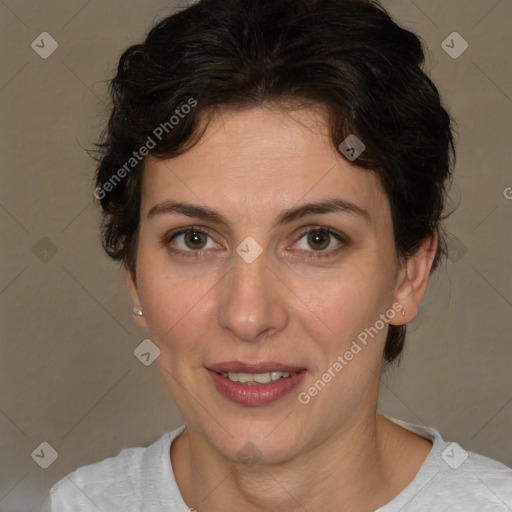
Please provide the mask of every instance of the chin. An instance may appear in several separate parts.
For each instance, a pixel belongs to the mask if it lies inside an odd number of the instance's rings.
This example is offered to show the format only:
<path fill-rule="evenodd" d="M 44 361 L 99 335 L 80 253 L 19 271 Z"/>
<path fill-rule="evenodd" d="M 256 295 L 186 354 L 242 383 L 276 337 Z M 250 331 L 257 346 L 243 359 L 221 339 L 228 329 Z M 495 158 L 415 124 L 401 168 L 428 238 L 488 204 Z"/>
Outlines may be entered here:
<path fill-rule="evenodd" d="M 275 464 L 280 464 L 294 458 L 297 454 L 297 445 L 289 439 L 278 439 L 258 441 L 250 438 L 250 436 L 245 436 L 229 443 L 229 446 L 224 446 L 221 452 L 225 458 L 235 463 L 247 465 L 262 464 L 270 465 Z"/>
<path fill-rule="evenodd" d="M 298 453 L 303 440 L 296 430 L 297 426 L 292 424 L 289 418 L 282 421 L 287 415 L 280 415 L 264 421 L 252 420 L 245 418 L 238 421 L 226 421 L 226 430 L 219 426 L 216 432 L 211 431 L 211 421 L 206 434 L 218 452 L 227 459 L 235 463 L 251 465 L 256 464 L 278 464 L 294 458 Z"/>

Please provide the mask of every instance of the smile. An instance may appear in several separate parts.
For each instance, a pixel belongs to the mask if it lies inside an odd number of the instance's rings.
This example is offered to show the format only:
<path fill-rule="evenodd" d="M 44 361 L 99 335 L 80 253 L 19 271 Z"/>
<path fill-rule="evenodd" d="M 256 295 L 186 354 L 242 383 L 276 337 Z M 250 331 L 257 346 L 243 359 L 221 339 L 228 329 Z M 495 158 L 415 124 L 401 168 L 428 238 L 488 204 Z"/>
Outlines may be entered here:
<path fill-rule="evenodd" d="M 237 362 L 230 362 L 213 365 L 206 368 L 213 382 L 215 389 L 218 393 L 232 402 L 248 406 L 264 406 L 281 399 L 300 383 L 307 373 L 307 369 L 275 363 L 269 363 L 249 364 Z"/>

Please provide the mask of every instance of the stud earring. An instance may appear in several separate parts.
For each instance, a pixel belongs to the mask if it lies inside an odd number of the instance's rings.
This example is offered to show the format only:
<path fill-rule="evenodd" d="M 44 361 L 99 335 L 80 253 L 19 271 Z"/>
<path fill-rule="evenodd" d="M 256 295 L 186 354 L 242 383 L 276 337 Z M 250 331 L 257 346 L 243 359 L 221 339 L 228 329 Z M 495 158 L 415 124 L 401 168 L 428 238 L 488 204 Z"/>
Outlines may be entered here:
<path fill-rule="evenodd" d="M 136 316 L 143 316 L 144 314 L 141 308 L 140 310 L 134 309 L 133 311 L 133 315 Z"/>
<path fill-rule="evenodd" d="M 402 311 L 402 316 L 405 317 L 406 315 L 405 308 L 403 308 Z"/>

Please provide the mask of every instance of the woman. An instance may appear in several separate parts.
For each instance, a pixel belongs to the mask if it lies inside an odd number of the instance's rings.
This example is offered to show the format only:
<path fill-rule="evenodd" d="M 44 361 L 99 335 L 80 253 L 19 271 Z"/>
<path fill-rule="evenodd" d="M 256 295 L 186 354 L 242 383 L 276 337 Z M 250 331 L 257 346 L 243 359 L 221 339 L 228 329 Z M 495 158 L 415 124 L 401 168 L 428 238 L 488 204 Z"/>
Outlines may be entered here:
<path fill-rule="evenodd" d="M 117 456 L 77 470 L 54 485 L 46 510 L 200 511 L 299 511 L 512 510 L 512 469 L 443 440 L 438 431 L 376 414 L 381 372 L 402 353 L 406 324 L 416 316 L 430 276 L 446 252 L 441 220 L 455 155 L 450 120 L 434 85 L 421 70 L 424 56 L 419 38 L 398 26 L 377 3 L 364 0 L 203 0 L 155 25 L 144 43 L 125 50 L 112 83 L 113 110 L 103 143 L 94 192 L 104 215 L 103 243 L 108 255 L 124 264 L 137 323 L 148 329 L 162 380 L 187 422 L 148 447 L 125 449 Z"/>

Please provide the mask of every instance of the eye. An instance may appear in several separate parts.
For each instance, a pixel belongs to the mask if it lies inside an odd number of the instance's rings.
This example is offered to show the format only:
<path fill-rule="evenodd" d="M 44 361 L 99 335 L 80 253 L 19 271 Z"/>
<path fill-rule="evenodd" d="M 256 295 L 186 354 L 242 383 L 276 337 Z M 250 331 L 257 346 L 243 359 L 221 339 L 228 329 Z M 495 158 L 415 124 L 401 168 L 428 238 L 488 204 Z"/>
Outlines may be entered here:
<path fill-rule="evenodd" d="M 219 244 L 215 243 L 208 231 L 203 228 L 193 226 L 189 226 L 167 234 L 163 236 L 161 242 L 162 246 L 168 246 L 172 252 L 188 257 L 199 257 L 209 250 L 219 248 Z M 349 244 L 349 239 L 340 234 L 322 226 L 310 228 L 299 235 L 296 243 L 301 251 L 309 254 L 306 258 L 312 258 L 331 257 L 336 253 L 345 245 Z M 299 246 L 302 240 L 302 247 Z"/>
<path fill-rule="evenodd" d="M 217 248 L 219 245 L 214 242 L 206 229 L 190 226 L 170 233 L 164 236 L 162 240 L 162 245 L 169 246 L 171 251 L 188 256 L 196 257 L 202 254 L 204 250 L 213 249 Z M 208 239 L 212 240 L 208 245 Z"/>
<path fill-rule="evenodd" d="M 312 254 L 306 256 L 310 258 L 328 257 L 332 256 L 339 251 L 341 247 L 348 244 L 347 240 L 344 236 L 324 227 L 320 226 L 318 227 L 311 228 L 299 234 L 297 245 L 300 241 L 304 240 L 303 247 L 300 249 Z M 333 241 L 338 241 L 335 245 L 333 250 Z M 313 249 L 312 251 L 307 249 L 308 246 Z M 325 250 L 329 248 L 331 250 Z"/>

